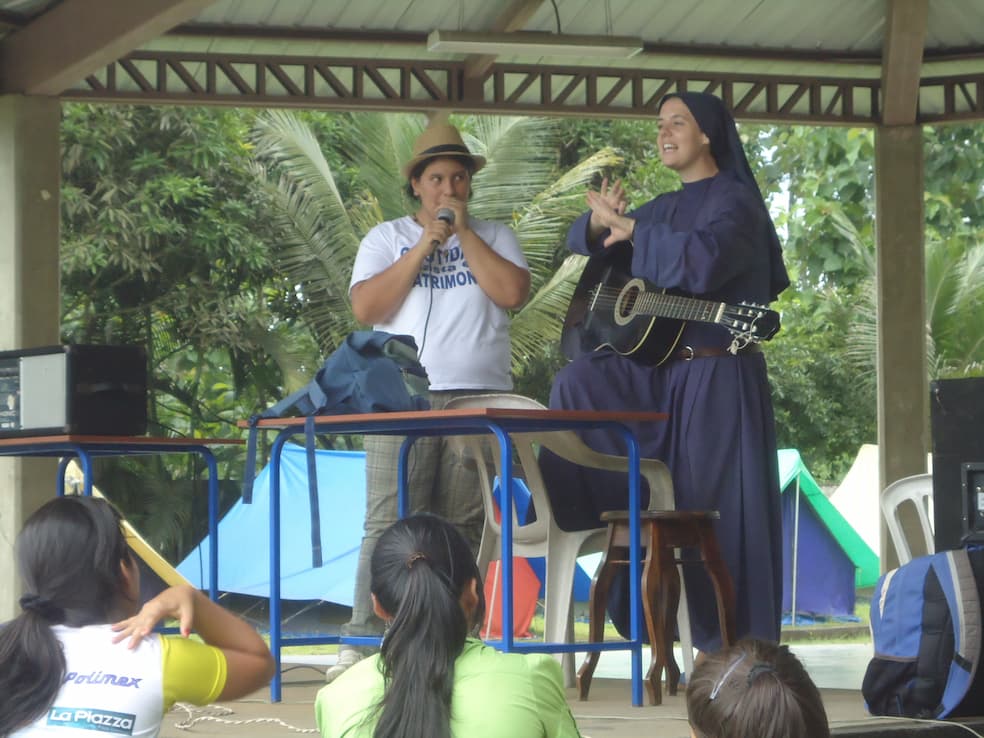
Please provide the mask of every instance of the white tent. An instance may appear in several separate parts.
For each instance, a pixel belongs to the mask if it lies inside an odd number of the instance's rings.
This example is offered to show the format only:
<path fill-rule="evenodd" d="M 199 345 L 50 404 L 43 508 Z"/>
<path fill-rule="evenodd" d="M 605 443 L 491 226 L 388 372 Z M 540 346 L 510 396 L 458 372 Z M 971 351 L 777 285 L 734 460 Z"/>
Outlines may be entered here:
<path fill-rule="evenodd" d="M 875 552 L 881 552 L 881 524 L 879 502 L 880 489 L 879 474 L 878 445 L 872 444 L 863 444 L 860 449 L 853 464 L 836 490 L 829 498 L 831 502 Z M 927 455 L 927 471 L 931 471 L 931 455 Z"/>
<path fill-rule="evenodd" d="M 878 447 L 874 444 L 864 444 L 860 449 L 853 464 L 836 490 L 829 498 L 831 502 L 874 552 L 880 552 L 880 547 L 879 472 Z"/>

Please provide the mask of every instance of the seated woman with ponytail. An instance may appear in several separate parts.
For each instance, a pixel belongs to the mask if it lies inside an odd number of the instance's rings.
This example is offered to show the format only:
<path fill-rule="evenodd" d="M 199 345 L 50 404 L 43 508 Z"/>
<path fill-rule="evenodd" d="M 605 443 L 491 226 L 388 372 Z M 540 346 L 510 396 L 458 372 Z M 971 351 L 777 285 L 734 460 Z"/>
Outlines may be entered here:
<path fill-rule="evenodd" d="M 360 661 L 319 692 L 315 703 L 317 724 L 323 738 L 541 738 L 576 738 L 579 734 L 566 701 L 560 665 L 552 656 L 537 654 L 503 654 L 468 636 L 485 611 L 482 583 L 468 543 L 453 525 L 433 515 L 415 515 L 396 522 L 382 534 L 371 557 L 371 589 L 374 612 L 388 624 L 380 654 Z"/>
<path fill-rule="evenodd" d="M 139 570 L 123 534 L 119 513 L 105 500 L 88 497 L 59 497 L 47 503 L 29 517 L 17 539 L 16 552 L 25 589 L 20 615 L 0 628 L 0 736 L 92 736 L 93 730 L 135 736 L 158 736 L 163 714 L 178 700 L 202 704 L 241 697 L 263 686 L 273 675 L 273 660 L 265 644 L 252 627 L 187 585 L 170 588 L 139 607 Z M 164 618 L 178 619 L 182 637 L 151 634 L 152 629 Z M 193 628 L 206 643 L 186 639 Z"/>

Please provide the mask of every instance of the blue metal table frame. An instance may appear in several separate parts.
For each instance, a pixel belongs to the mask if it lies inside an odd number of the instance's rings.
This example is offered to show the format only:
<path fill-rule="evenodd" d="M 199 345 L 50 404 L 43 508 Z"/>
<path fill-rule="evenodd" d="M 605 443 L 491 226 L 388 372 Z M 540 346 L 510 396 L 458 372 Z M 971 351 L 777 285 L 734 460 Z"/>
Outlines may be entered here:
<path fill-rule="evenodd" d="M 64 492 L 66 470 L 71 459 L 77 457 L 83 473 L 83 495 L 92 495 L 92 461 L 93 457 L 114 456 L 157 455 L 180 453 L 200 455 L 205 461 L 208 471 L 208 517 L 210 561 L 209 566 L 209 597 L 216 602 L 218 595 L 218 540 L 217 535 L 218 513 L 218 476 L 216 459 L 208 446 L 223 445 L 241 445 L 243 441 L 235 439 L 190 439 L 129 436 L 56 435 L 52 436 L 0 438 L 0 456 L 39 457 L 60 457 L 56 483 L 56 494 L 61 496 Z"/>
<path fill-rule="evenodd" d="M 502 640 L 490 643 L 505 652 L 536 652 L 559 653 L 594 650 L 631 650 L 632 701 L 637 707 L 643 704 L 640 619 L 640 483 L 638 442 L 629 424 L 664 421 L 667 415 L 658 413 L 485 408 L 260 420 L 257 428 L 278 431 L 270 452 L 270 647 L 277 665 L 271 687 L 271 701 L 281 701 L 280 651 L 283 646 L 333 643 L 378 644 L 380 639 L 339 635 L 283 638 L 281 632 L 280 579 L 280 458 L 284 445 L 292 436 L 312 430 L 317 434 L 399 435 L 407 437 L 401 448 L 398 465 L 400 518 L 407 514 L 407 474 L 410 449 L 417 437 L 492 433 L 498 440 L 501 451 L 499 505 L 502 510 L 512 510 L 512 459 L 510 434 L 607 427 L 619 433 L 625 441 L 628 461 L 629 510 L 636 512 L 630 516 L 630 603 L 630 640 L 606 643 L 515 643 L 513 635 L 512 515 L 503 515 L 501 529 L 503 598 L 502 603 Z"/>

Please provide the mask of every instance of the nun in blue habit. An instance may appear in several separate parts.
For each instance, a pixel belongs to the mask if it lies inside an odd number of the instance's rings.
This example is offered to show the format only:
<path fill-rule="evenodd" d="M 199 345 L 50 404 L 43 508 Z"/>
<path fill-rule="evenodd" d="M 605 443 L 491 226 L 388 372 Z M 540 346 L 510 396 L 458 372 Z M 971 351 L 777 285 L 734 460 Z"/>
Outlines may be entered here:
<path fill-rule="evenodd" d="M 721 324 L 687 322 L 671 357 L 657 367 L 606 349 L 584 352 L 556 375 L 549 406 L 560 409 L 639 410 L 667 412 L 669 420 L 636 428 L 643 457 L 664 460 L 673 475 L 677 510 L 719 510 L 716 534 L 735 587 L 737 636 L 779 641 L 782 595 L 782 537 L 774 418 L 764 355 L 754 343 L 735 354 L 727 352 L 733 337 Z M 619 181 L 587 194 L 590 209 L 568 231 L 568 248 L 590 256 L 616 244 L 631 243 L 631 273 L 658 286 L 716 302 L 769 304 L 789 283 L 777 234 L 744 153 L 734 122 L 721 100 L 707 93 L 683 92 L 667 96 L 659 103 L 661 161 L 680 175 L 683 189 L 659 196 L 636 210 L 625 214 L 626 197 Z M 583 469 L 544 451 L 540 462 L 559 526 L 567 531 L 597 527 L 602 512 L 627 508 L 625 476 Z M 716 651 L 721 645 L 713 589 L 702 567 L 684 567 L 694 643 L 702 651 Z M 608 613 L 622 634 L 629 633 L 627 568 L 621 566 L 622 580 L 613 584 Z M 599 452 L 625 454 L 623 441 L 603 429 L 582 432 L 583 439 Z"/>

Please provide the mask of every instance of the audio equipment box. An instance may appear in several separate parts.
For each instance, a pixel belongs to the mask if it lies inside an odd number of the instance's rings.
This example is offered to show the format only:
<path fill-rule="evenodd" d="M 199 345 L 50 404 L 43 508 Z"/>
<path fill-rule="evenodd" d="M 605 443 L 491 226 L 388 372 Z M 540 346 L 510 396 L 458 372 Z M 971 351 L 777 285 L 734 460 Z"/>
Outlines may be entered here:
<path fill-rule="evenodd" d="M 984 542 L 984 431 L 984 376 L 936 380 L 930 383 L 930 414 L 933 446 L 934 539 L 936 551 L 955 549 L 969 542 Z"/>
<path fill-rule="evenodd" d="M 984 462 L 961 463 L 961 481 L 965 512 L 964 521 L 964 542 L 981 543 L 984 539 Z"/>
<path fill-rule="evenodd" d="M 55 434 L 102 435 L 143 435 L 147 427 L 147 358 L 142 346 L 125 346 L 76 344 L 0 352 L 0 437 L 49 435 Z"/>

